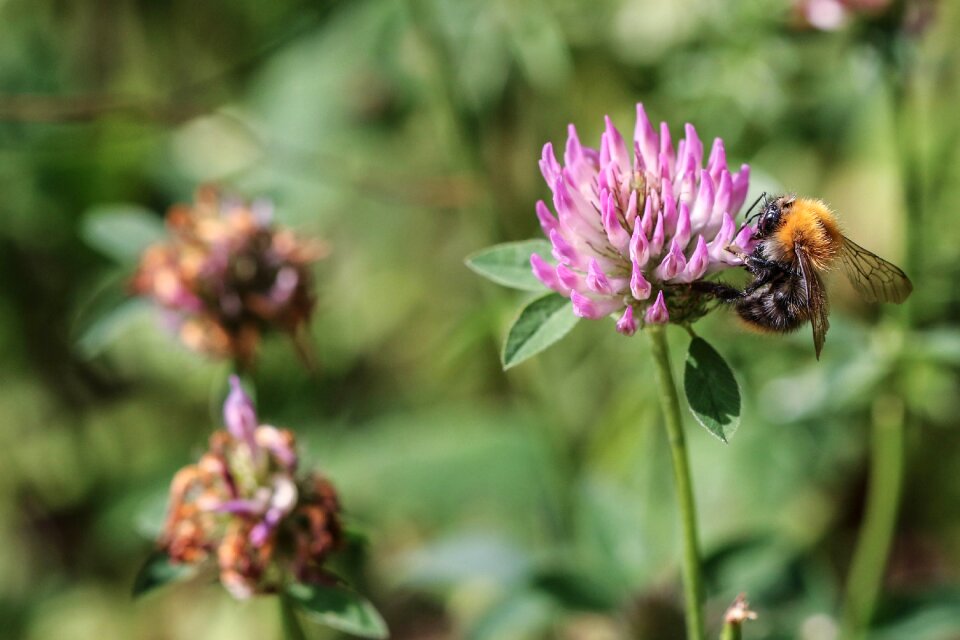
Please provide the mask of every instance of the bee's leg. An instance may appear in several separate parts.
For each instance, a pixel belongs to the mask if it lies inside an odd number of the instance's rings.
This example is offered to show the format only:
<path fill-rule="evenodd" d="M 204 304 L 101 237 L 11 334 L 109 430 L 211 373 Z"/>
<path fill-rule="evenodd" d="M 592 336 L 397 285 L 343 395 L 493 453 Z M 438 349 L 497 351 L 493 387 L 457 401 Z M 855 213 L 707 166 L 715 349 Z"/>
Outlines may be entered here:
<path fill-rule="evenodd" d="M 722 302 L 733 302 L 743 297 L 746 293 L 734 287 L 721 282 L 705 281 L 695 281 L 690 284 L 691 289 L 699 293 L 711 296 Z"/>
<path fill-rule="evenodd" d="M 744 265 L 750 272 L 758 275 L 766 273 L 772 274 L 777 273 L 792 274 L 790 267 L 782 263 L 769 260 L 754 254 L 752 255 L 738 254 L 738 256 L 744 263 Z"/>

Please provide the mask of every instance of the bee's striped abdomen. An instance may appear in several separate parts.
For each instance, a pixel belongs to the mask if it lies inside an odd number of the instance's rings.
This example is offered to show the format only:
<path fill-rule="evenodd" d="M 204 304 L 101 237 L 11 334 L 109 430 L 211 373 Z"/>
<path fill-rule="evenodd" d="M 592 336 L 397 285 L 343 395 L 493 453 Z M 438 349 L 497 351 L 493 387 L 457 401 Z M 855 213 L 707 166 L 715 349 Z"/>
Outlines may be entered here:
<path fill-rule="evenodd" d="M 746 323 L 760 330 L 784 333 L 796 330 L 806 322 L 809 316 L 805 289 L 801 278 L 795 274 L 782 274 L 748 294 L 736 302 L 735 307 L 738 314 Z"/>

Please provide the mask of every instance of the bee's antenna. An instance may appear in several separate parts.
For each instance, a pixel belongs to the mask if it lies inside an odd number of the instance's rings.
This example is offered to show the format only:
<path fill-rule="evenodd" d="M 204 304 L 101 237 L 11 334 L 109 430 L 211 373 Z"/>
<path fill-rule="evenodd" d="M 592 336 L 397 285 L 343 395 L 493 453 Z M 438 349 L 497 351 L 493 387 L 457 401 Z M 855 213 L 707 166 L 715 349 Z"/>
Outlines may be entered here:
<path fill-rule="evenodd" d="M 762 209 L 756 213 L 751 216 L 750 214 L 753 210 L 762 200 L 766 201 L 767 192 L 763 192 L 752 204 L 747 211 L 745 220 L 744 221 L 744 225 L 748 224 L 762 213 Z"/>

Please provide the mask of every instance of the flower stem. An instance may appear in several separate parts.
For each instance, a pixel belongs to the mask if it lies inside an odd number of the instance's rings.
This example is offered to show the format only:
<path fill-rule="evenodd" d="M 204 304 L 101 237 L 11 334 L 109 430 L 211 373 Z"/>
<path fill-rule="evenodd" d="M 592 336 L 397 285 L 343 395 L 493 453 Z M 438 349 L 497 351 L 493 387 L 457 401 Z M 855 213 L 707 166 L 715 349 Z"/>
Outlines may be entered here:
<path fill-rule="evenodd" d="M 738 622 L 726 622 L 723 628 L 720 640 L 742 640 L 742 634 L 741 630 L 742 624 Z"/>
<path fill-rule="evenodd" d="M 670 364 L 666 332 L 664 326 L 652 325 L 645 329 L 651 338 L 653 357 L 656 364 L 660 399 L 671 449 L 672 461 L 683 535 L 683 577 L 685 597 L 685 614 L 688 640 L 704 640 L 703 609 L 703 582 L 701 572 L 695 505 L 688 459 L 681 417 L 679 399 Z"/>
<path fill-rule="evenodd" d="M 873 615 L 881 588 L 883 576 L 896 522 L 903 475 L 904 412 L 902 399 L 891 396 L 885 396 L 877 399 L 873 407 L 870 471 L 866 511 L 848 576 L 841 627 L 841 639 L 856 640 L 863 638 Z"/>
<path fill-rule="evenodd" d="M 845 587 L 840 633 L 842 640 L 853 640 L 865 637 L 877 604 L 894 532 L 901 494 L 904 458 L 905 408 L 901 397 L 881 396 L 873 404 L 869 481 L 864 520 L 855 548 Z M 914 278 L 920 270 L 920 261 L 923 255 L 923 235 L 927 193 L 924 187 L 923 159 L 916 142 L 916 130 L 926 119 L 912 107 L 913 66 L 909 58 L 896 58 L 892 41 L 880 51 L 885 67 L 895 125 L 894 131 L 905 205 L 910 209 L 910 219 L 904 229 L 906 254 L 904 266 Z M 915 300 L 908 300 L 904 306 L 902 337 L 907 338 L 916 318 Z"/>
<path fill-rule="evenodd" d="M 307 636 L 301 625 L 296 612 L 296 608 L 288 594 L 282 591 L 278 596 L 278 599 L 280 608 L 282 636 L 284 640 L 306 640 Z"/>

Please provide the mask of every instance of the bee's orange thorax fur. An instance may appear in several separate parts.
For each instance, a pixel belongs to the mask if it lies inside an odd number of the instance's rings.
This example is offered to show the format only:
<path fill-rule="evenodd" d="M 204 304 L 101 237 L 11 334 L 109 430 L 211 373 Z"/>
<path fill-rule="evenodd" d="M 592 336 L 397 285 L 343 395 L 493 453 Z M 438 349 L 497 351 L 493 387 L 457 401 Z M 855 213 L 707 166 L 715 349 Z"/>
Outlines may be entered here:
<path fill-rule="evenodd" d="M 828 206 L 820 200 L 803 198 L 798 198 L 784 214 L 783 220 L 774 235 L 782 259 L 792 262 L 797 258 L 793 247 L 801 245 L 817 269 L 824 270 L 828 268 L 837 256 L 842 245 L 843 237 L 837 222 Z"/>

